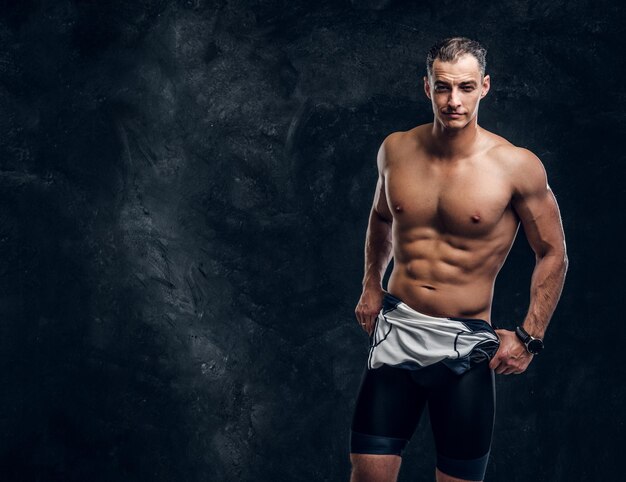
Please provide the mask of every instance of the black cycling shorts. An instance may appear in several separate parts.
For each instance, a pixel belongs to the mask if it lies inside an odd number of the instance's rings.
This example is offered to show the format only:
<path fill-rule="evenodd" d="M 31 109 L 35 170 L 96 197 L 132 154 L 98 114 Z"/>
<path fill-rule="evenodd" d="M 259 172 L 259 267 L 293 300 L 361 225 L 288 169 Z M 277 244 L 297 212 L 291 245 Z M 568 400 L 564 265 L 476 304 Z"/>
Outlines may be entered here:
<path fill-rule="evenodd" d="M 375 369 L 365 368 L 357 399 L 351 428 L 350 451 L 356 454 L 392 454 L 400 456 L 415 430 L 427 402 L 437 455 L 437 468 L 442 472 L 454 477 L 475 481 L 483 480 L 491 447 L 496 403 L 494 370 L 489 368 L 489 358 L 475 365 L 463 374 L 458 375 L 441 362 L 416 370 L 383 365 Z"/>

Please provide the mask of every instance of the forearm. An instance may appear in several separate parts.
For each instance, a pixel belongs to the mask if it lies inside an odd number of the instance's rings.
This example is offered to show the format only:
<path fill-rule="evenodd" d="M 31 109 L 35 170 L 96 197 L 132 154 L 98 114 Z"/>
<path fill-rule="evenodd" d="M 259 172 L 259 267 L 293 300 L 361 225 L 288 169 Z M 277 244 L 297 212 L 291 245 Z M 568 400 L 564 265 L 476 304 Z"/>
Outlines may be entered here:
<path fill-rule="evenodd" d="M 365 263 L 363 283 L 363 288 L 373 286 L 380 287 L 382 283 L 382 279 L 392 255 L 392 238 L 391 231 L 392 223 L 384 219 L 373 209 L 371 209 L 365 243 Z"/>
<path fill-rule="evenodd" d="M 568 265 L 567 257 L 564 252 L 556 252 L 553 254 L 548 254 L 538 259 L 533 272 L 531 283 L 530 304 L 529 309 L 523 324 L 523 328 L 532 336 L 538 338 L 543 338 L 550 320 L 553 314 L 560 297 L 564 283 Z"/>

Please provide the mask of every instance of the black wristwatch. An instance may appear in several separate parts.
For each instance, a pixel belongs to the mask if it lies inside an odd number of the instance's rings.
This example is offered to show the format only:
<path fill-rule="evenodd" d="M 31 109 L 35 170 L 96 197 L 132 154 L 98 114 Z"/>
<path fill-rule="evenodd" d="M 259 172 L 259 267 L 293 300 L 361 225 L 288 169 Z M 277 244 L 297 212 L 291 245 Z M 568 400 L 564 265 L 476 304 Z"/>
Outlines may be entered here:
<path fill-rule="evenodd" d="M 539 338 L 534 338 L 524 330 L 521 326 L 516 326 L 515 332 L 518 337 L 524 344 L 528 352 L 534 355 L 539 354 L 543 350 L 544 346 L 543 340 Z"/>

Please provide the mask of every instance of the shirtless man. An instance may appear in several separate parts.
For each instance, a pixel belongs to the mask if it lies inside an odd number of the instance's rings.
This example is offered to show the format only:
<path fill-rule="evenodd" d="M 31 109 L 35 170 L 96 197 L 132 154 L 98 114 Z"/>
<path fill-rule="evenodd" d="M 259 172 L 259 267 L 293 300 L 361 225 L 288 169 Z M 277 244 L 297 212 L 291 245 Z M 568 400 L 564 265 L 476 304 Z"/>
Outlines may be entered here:
<path fill-rule="evenodd" d="M 478 102 L 490 91 L 490 76 L 485 74 L 485 49 L 476 42 L 465 38 L 452 38 L 441 41 L 429 51 L 424 87 L 426 96 L 431 100 L 435 121 L 386 136 L 377 154 L 378 178 L 366 236 L 363 291 L 355 311 L 357 319 L 370 338 L 370 354 L 358 394 L 351 430 L 351 482 L 396 482 L 401 462 L 401 453 L 417 425 L 427 402 L 437 453 L 435 476 L 438 482 L 483 480 L 490 452 L 495 410 L 494 374 L 522 374 L 542 347 L 544 334 L 561 294 L 568 262 L 559 210 L 541 162 L 531 151 L 513 145 L 505 139 L 477 125 Z M 520 223 L 536 256 L 527 315 L 516 331 L 491 328 L 491 309 L 495 279 L 514 242 Z M 380 284 L 392 255 L 395 264 L 385 293 Z"/>

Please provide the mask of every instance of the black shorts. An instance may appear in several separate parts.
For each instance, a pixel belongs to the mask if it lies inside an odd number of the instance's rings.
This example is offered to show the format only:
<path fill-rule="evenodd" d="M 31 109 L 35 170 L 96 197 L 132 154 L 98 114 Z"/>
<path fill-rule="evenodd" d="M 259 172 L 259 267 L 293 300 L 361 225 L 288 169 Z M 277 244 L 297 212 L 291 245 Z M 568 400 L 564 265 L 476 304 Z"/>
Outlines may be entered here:
<path fill-rule="evenodd" d="M 494 423 L 496 398 L 494 370 L 489 368 L 489 360 L 484 360 L 459 376 L 441 362 L 416 370 L 395 367 L 384 365 L 376 369 L 365 369 L 363 375 L 356 404 L 351 428 L 350 451 L 357 454 L 394 454 L 400 456 L 415 430 L 427 402 L 437 455 L 437 466 L 440 471 L 451 476 L 469 480 L 483 480 L 490 452 Z"/>

